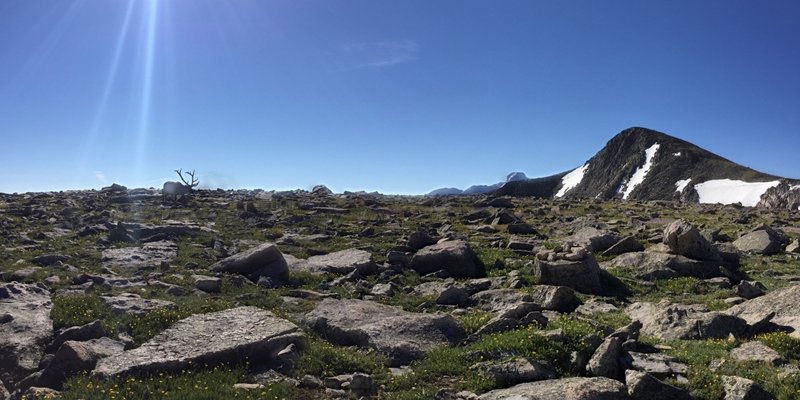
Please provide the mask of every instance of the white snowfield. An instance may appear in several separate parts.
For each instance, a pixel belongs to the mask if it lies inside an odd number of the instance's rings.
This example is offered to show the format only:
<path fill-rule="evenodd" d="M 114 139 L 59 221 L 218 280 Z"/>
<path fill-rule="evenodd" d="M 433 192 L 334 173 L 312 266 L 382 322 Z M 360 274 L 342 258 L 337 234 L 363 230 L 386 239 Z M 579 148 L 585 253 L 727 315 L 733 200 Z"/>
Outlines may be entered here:
<path fill-rule="evenodd" d="M 717 179 L 695 184 L 694 187 L 698 194 L 700 203 L 712 203 L 729 204 L 740 203 L 744 206 L 754 207 L 758 202 L 767 189 L 771 188 L 778 185 L 781 181 L 757 182 L 747 182 L 739 180 L 723 179 Z"/>
<path fill-rule="evenodd" d="M 638 168 L 628 180 L 620 188 L 623 195 L 622 199 L 627 199 L 636 186 L 643 182 L 644 179 L 651 168 L 653 159 L 660 146 L 657 142 L 645 150 L 646 158 L 644 165 Z"/>
<path fill-rule="evenodd" d="M 676 186 L 676 191 L 681 193 L 690 182 L 692 178 L 688 178 L 686 179 L 677 181 L 675 184 Z"/>
<path fill-rule="evenodd" d="M 586 171 L 589 167 L 589 163 L 586 163 L 585 165 L 574 170 L 565 175 L 562 179 L 562 186 L 560 190 L 556 193 L 555 197 L 558 198 L 562 197 L 570 190 L 577 186 L 582 180 Z"/>

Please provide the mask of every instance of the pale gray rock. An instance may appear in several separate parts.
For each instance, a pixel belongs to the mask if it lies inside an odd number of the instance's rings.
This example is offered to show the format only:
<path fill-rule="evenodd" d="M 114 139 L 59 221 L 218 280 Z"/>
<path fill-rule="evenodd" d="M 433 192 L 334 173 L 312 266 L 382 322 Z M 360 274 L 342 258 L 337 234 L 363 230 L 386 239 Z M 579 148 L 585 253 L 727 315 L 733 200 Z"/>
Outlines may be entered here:
<path fill-rule="evenodd" d="M 607 269 L 616 268 L 624 268 L 631 269 L 637 279 L 648 280 L 667 279 L 682 276 L 689 276 L 699 278 L 708 278 L 722 276 L 719 263 L 694 260 L 683 256 L 656 252 L 647 251 L 643 252 L 634 252 L 622 254 L 607 262 L 603 262 L 603 268 Z"/>
<path fill-rule="evenodd" d="M 772 400 L 774 397 L 763 389 L 760 385 L 749 379 L 736 376 L 722 376 L 722 381 L 725 394 L 724 400 Z"/>
<path fill-rule="evenodd" d="M 619 308 L 612 304 L 592 298 L 588 300 L 576 308 L 575 311 L 576 313 L 584 315 L 591 315 L 597 313 L 607 313 L 619 311 Z"/>
<path fill-rule="evenodd" d="M 580 301 L 575 294 L 574 290 L 565 286 L 537 285 L 530 287 L 529 291 L 532 301 L 540 305 L 542 309 L 564 312 L 572 312 L 578 307 Z"/>
<path fill-rule="evenodd" d="M 733 244 L 740 252 L 767 255 L 780 254 L 789 242 L 787 236 L 782 232 L 765 226 L 761 226 L 735 240 Z"/>
<path fill-rule="evenodd" d="M 49 292 L 37 285 L 13 282 L 9 283 L 0 283 L 0 382 L 9 388 L 13 388 L 22 378 L 37 370 L 47 344 L 53 336 L 53 329 L 50 314 L 52 306 Z"/>
<path fill-rule="evenodd" d="M 611 379 L 599 377 L 589 378 L 579 377 L 546 380 L 519 384 L 509 388 L 490 391 L 478 397 L 481 400 L 612 400 L 629 400 L 626 388 L 622 383 Z"/>
<path fill-rule="evenodd" d="M 476 278 L 486 276 L 485 267 L 478 257 L 475 254 L 467 242 L 460 240 L 455 240 L 451 241 L 446 241 L 422 248 L 413 257 L 411 263 L 411 268 L 423 275 L 441 270 L 445 270 L 451 277 L 465 277 Z"/>
<path fill-rule="evenodd" d="M 202 275 L 193 275 L 192 277 L 194 280 L 195 288 L 203 292 L 210 293 L 220 293 L 222 285 L 222 280 L 219 278 L 210 276 Z"/>
<path fill-rule="evenodd" d="M 593 252 L 598 253 L 605 251 L 619 241 L 619 237 L 611 232 L 603 231 L 593 227 L 583 227 L 566 239 L 570 242 L 576 244 Z"/>
<path fill-rule="evenodd" d="M 162 240 L 144 244 L 142 246 L 132 247 L 114 248 L 103 250 L 102 255 L 102 266 L 108 268 L 117 268 L 124 270 L 157 269 L 163 262 L 169 263 L 174 260 L 177 256 L 178 247 L 176 243 L 166 240 Z"/>
<path fill-rule="evenodd" d="M 701 234 L 699 230 L 685 220 L 681 219 L 671 223 L 665 228 L 664 233 L 663 243 L 667 245 L 673 254 L 682 255 L 692 259 L 708 261 L 720 261 L 721 257 L 715 250 L 705 237 Z"/>
<path fill-rule="evenodd" d="M 731 350 L 731 359 L 739 361 L 754 361 L 777 366 L 783 364 L 784 360 L 778 352 L 759 341 L 752 341 L 744 343 L 738 347 Z"/>
<path fill-rule="evenodd" d="M 628 389 L 628 392 L 632 399 L 637 400 L 692 400 L 692 396 L 687 391 L 665 383 L 645 372 L 630 370 L 625 371 L 625 382 Z"/>
<path fill-rule="evenodd" d="M 689 369 L 688 365 L 678 362 L 675 358 L 665 354 L 657 353 L 643 353 L 630 351 L 624 353 L 620 359 L 622 367 L 627 370 L 634 370 L 648 373 L 662 379 L 669 378 L 674 378 L 678 376 L 687 374 Z"/>
<path fill-rule="evenodd" d="M 347 249 L 327 254 L 309 257 L 307 261 L 313 268 L 327 272 L 339 274 L 347 274 L 356 270 L 363 275 L 368 275 L 376 272 L 377 267 L 372 259 L 372 255 L 367 251 L 356 249 Z"/>
<path fill-rule="evenodd" d="M 542 362 L 528 358 L 519 358 L 502 362 L 491 361 L 483 362 L 474 365 L 470 368 L 481 370 L 487 373 L 504 386 L 509 386 L 525 382 L 530 382 L 551 379 L 555 379 L 556 375 L 552 367 Z"/>
<path fill-rule="evenodd" d="M 46 387 L 54 389 L 61 390 L 64 382 L 69 378 L 81 373 L 93 370 L 100 359 L 124 352 L 125 344 L 106 337 L 87 341 L 66 341 L 58 349 L 50 362 L 32 386 Z"/>
<path fill-rule="evenodd" d="M 275 244 L 271 243 L 264 243 L 251 249 L 226 258 L 217 262 L 210 267 L 211 271 L 220 272 L 237 273 L 247 276 L 251 281 L 256 282 L 260 277 L 264 276 L 281 280 L 287 280 L 289 271 L 287 263 L 282 254 Z"/>
<path fill-rule="evenodd" d="M 178 308 L 173 302 L 164 300 L 152 299 L 145 299 L 134 293 L 122 293 L 115 296 L 101 296 L 101 299 L 115 315 L 142 315 L 159 308 L 164 307 L 172 309 Z"/>
<path fill-rule="evenodd" d="M 622 340 L 617 337 L 610 337 L 605 339 L 601 345 L 595 350 L 586 367 L 587 372 L 592 376 L 604 377 L 614 379 L 618 379 L 621 375 L 620 367 L 618 362 L 618 358 L 622 349 Z"/>
<path fill-rule="evenodd" d="M 800 337 L 800 285 L 794 285 L 772 291 L 767 294 L 734 306 L 725 311 L 728 314 L 742 318 L 750 325 L 755 325 L 764 320 L 774 313 L 770 323 L 789 329 L 793 337 Z"/>
<path fill-rule="evenodd" d="M 581 260 L 572 261 L 564 260 L 547 261 L 537 258 L 534 264 L 534 273 L 537 279 L 540 284 L 559 286 L 566 286 L 584 293 L 596 293 L 600 291 L 600 269 L 593 255 L 589 253 L 584 255 Z"/>
<path fill-rule="evenodd" d="M 101 338 L 108 335 L 100 320 L 97 320 L 84 325 L 63 328 L 56 332 L 53 340 L 46 350 L 48 352 L 56 351 L 65 341 L 88 341 L 88 340 Z"/>
<path fill-rule="evenodd" d="M 726 338 L 730 335 L 741 338 L 748 330 L 747 323 L 742 319 L 725 313 L 709 311 L 704 305 L 691 305 L 671 304 L 666 299 L 658 303 L 638 302 L 627 307 L 626 312 L 632 320 L 639 320 L 643 325 L 642 332 L 649 335 L 665 340 L 698 339 L 711 338 Z"/>
<path fill-rule="evenodd" d="M 312 311 L 305 316 L 304 323 L 313 330 L 334 343 L 342 345 L 375 349 L 387 356 L 391 367 L 407 364 L 422 357 L 429 351 L 438 346 L 456 343 L 466 337 L 464 329 L 452 316 L 444 314 L 424 314 L 407 312 L 399 308 L 369 301 L 350 299 L 345 300 L 325 299 Z"/>
<path fill-rule="evenodd" d="M 146 373 L 179 371 L 189 366 L 202 364 L 215 365 L 227 362 L 242 363 L 246 358 L 253 363 L 269 363 L 279 357 L 279 353 L 290 345 L 303 346 L 305 336 L 300 328 L 288 321 L 277 317 L 270 312 L 254 307 L 247 306 L 206 314 L 196 314 L 177 322 L 170 328 L 160 333 L 139 347 L 116 355 L 101 359 L 93 373 L 102 376 L 113 376 Z"/>

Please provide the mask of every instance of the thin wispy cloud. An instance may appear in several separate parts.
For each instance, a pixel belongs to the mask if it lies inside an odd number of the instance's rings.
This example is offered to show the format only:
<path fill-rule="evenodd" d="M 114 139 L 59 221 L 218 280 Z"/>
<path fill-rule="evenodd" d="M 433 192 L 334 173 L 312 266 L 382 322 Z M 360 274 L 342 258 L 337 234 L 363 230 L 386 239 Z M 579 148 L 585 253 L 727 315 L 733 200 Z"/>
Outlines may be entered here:
<path fill-rule="evenodd" d="M 99 183 L 103 185 L 107 184 L 107 178 L 104 172 L 102 171 L 94 171 L 94 174 Z"/>
<path fill-rule="evenodd" d="M 387 41 L 369 42 L 349 43 L 341 46 L 341 54 L 346 57 L 347 69 L 380 68 L 394 66 L 399 64 L 411 62 L 417 59 L 419 50 L 419 46 L 416 42 L 409 40 L 401 40 L 399 41 Z"/>

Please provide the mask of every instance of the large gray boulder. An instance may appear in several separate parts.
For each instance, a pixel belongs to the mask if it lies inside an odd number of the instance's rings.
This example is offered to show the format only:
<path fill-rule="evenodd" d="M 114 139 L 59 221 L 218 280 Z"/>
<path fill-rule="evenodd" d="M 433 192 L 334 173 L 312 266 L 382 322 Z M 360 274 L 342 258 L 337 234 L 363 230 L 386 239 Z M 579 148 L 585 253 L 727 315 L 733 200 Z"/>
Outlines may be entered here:
<path fill-rule="evenodd" d="M 246 276 L 251 280 L 255 282 L 262 276 L 283 280 L 287 280 L 289 271 L 287 263 L 282 254 L 275 244 L 271 243 L 265 243 L 250 249 L 226 258 L 217 262 L 210 267 L 212 271 L 219 272 L 238 273 Z"/>
<path fill-rule="evenodd" d="M 7 388 L 13 388 L 17 382 L 37 369 L 45 347 L 53 335 L 53 329 L 50 314 L 52 306 L 49 292 L 40 286 L 13 282 L 9 283 L 0 283 L 0 380 Z"/>
<path fill-rule="evenodd" d="M 537 280 L 540 284 L 570 287 L 580 292 L 593 294 L 599 292 L 601 288 L 600 281 L 600 269 L 594 257 L 591 253 L 584 253 L 581 259 L 573 260 L 561 259 L 551 260 L 544 260 L 537 258 L 534 264 L 534 273 Z"/>
<path fill-rule="evenodd" d="M 687 391 L 665 383 L 645 372 L 631 370 L 625 371 L 625 380 L 629 395 L 635 400 L 692 400 L 692 396 Z"/>
<path fill-rule="evenodd" d="M 767 226 L 762 225 L 754 230 L 743 235 L 732 243 L 740 252 L 768 255 L 777 254 L 783 252 L 785 247 L 789 244 L 789 239 L 783 232 L 775 230 Z"/>
<path fill-rule="evenodd" d="M 630 400 L 625 385 L 617 381 L 601 377 L 588 378 L 582 377 L 568 378 L 547 380 L 520 384 L 509 388 L 490 391 L 477 398 L 481 400 L 600 400 Z"/>
<path fill-rule="evenodd" d="M 354 299 L 339 300 L 335 299 L 326 299 L 318 304 L 316 308 L 306 315 L 303 322 L 313 330 L 334 343 L 342 345 L 374 349 L 386 355 L 391 366 L 404 365 L 421 358 L 429 351 L 438 346 L 456 343 L 465 338 L 466 334 L 462 326 L 452 316 L 444 314 L 424 314 L 407 312 L 399 308 L 374 302 Z"/>
<path fill-rule="evenodd" d="M 634 275 L 638 279 L 651 281 L 653 280 L 674 278 L 680 276 L 688 276 L 702 279 L 723 276 L 719 263 L 702 261 L 691 259 L 684 256 L 664 253 L 644 251 L 627 253 L 618 256 L 613 259 L 602 264 L 603 269 L 624 268 L 632 270 Z"/>
<path fill-rule="evenodd" d="M 113 376 L 146 373 L 180 371 L 191 365 L 216 365 L 227 362 L 240 363 L 247 359 L 251 362 L 268 364 L 275 361 L 279 353 L 289 345 L 302 346 L 304 342 L 304 334 L 295 324 L 277 317 L 270 312 L 254 307 L 247 306 L 206 314 L 197 314 L 177 322 L 174 326 L 160 333 L 139 347 L 116 355 L 101 359 L 94 370 L 94 374 L 102 376 Z"/>
<path fill-rule="evenodd" d="M 528 288 L 532 301 L 540 305 L 542 309 L 563 312 L 572 312 L 580 305 L 580 301 L 575 294 L 574 290 L 565 286 L 537 285 Z"/>
<path fill-rule="evenodd" d="M 658 303 L 636 302 L 627 307 L 626 312 L 632 320 L 639 320 L 642 324 L 642 333 L 665 340 L 697 339 L 714 338 L 726 338 L 731 334 L 739 338 L 748 332 L 747 323 L 743 319 L 721 312 L 712 312 L 702 305 L 690 305 L 672 304 L 665 299 Z"/>
<path fill-rule="evenodd" d="M 93 371 L 99 359 L 122 353 L 125 347 L 124 343 L 104 337 L 83 342 L 75 341 L 67 341 L 62 344 L 46 367 L 32 384 L 32 386 L 45 387 L 61 390 L 64 382 L 69 378 L 84 372 Z"/>
<path fill-rule="evenodd" d="M 774 314 L 770 322 L 774 324 L 791 330 L 791 335 L 795 337 L 800 337 L 800 285 L 794 285 L 770 292 L 764 295 L 744 302 L 734 306 L 724 312 L 743 319 L 750 325 L 755 325 L 762 321 L 769 318 L 770 314 Z"/>
<path fill-rule="evenodd" d="M 724 400 L 771 400 L 775 398 L 755 382 L 749 379 L 736 376 L 722 376 L 722 381 L 725 394 Z"/>
<path fill-rule="evenodd" d="M 446 241 L 422 248 L 414 255 L 411 261 L 411 268 L 422 275 L 427 274 L 441 270 L 446 270 L 451 277 L 468 277 L 473 278 L 486 276 L 485 266 L 472 250 L 467 242 L 460 240 L 454 240 L 452 241 Z"/>
<path fill-rule="evenodd" d="M 595 253 L 599 253 L 608 249 L 618 242 L 619 238 L 616 234 L 598 229 L 593 227 L 583 227 L 566 239 L 571 242 L 587 249 Z"/>
<path fill-rule="evenodd" d="M 685 220 L 681 219 L 673 222 L 665 228 L 664 233 L 663 243 L 667 245 L 672 253 L 685 256 L 689 258 L 707 261 L 720 261 L 721 257 L 708 240 L 703 236 L 699 230 Z"/>

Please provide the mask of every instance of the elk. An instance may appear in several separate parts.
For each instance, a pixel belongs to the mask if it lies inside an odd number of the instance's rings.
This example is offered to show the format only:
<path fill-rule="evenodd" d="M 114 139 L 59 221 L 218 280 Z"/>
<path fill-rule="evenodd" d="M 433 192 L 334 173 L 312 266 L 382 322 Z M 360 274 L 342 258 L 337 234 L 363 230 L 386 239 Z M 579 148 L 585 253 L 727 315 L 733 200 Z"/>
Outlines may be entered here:
<path fill-rule="evenodd" d="M 185 180 L 182 169 L 175 170 L 182 182 L 169 181 L 164 183 L 162 193 L 164 199 L 171 197 L 177 201 L 178 197 L 186 194 L 192 191 L 194 187 L 198 186 L 199 180 L 195 178 L 195 171 L 188 172 L 184 173 L 191 178 L 191 183 Z"/>

